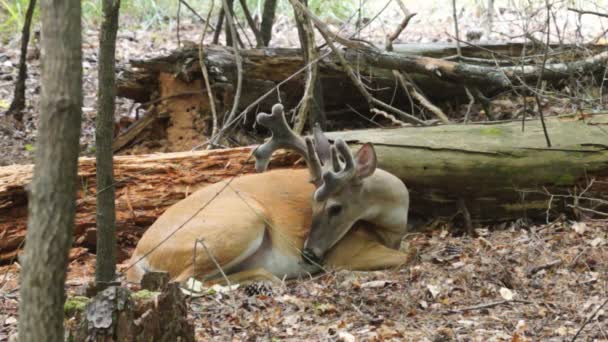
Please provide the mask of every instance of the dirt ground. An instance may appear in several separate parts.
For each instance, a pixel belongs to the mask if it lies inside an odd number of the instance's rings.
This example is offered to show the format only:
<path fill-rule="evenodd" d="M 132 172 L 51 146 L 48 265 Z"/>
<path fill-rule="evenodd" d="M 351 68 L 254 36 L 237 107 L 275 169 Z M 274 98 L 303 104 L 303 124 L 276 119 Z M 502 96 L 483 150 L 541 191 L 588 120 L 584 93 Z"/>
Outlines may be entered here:
<path fill-rule="evenodd" d="M 515 222 L 496 227 L 479 227 L 477 238 L 455 235 L 447 227 L 426 233 L 413 233 L 406 238 L 403 248 L 417 248 L 418 258 L 412 265 L 400 269 L 365 273 L 338 271 L 273 287 L 267 295 L 248 295 L 243 287 L 228 293 L 211 294 L 189 300 L 198 340 L 297 341 L 309 340 L 352 341 L 570 341 L 577 333 L 579 341 L 608 341 L 608 220 L 586 219 L 579 221 L 560 220 L 542 225 Z M 18 57 L 18 36 L 0 49 L 0 165 L 31 163 L 35 144 L 39 83 L 39 44 L 33 40 L 28 59 L 27 104 L 23 124 L 17 124 L 5 114 L 12 95 Z M 177 47 L 175 24 L 159 29 L 130 29 L 119 32 L 117 62 L 124 65 L 131 59 L 165 54 Z M 413 4 L 411 10 L 419 13 L 397 42 L 452 42 L 453 23 L 450 6 L 438 4 Z M 94 150 L 94 124 L 96 112 L 97 29 L 87 27 L 84 34 L 84 100 L 81 145 L 82 155 L 92 155 Z M 0 341 L 6 341 L 17 325 L 19 264 L 0 267 Z M 568 42 L 591 41 L 603 35 L 608 20 L 588 17 L 579 31 L 571 13 L 564 10 L 556 14 L 562 25 L 552 40 Z M 477 42 L 521 41 L 523 26 L 520 12 L 507 8 L 500 9 L 494 33 Z M 70 295 L 82 293 L 84 286 L 94 275 L 94 255 L 74 250 L 66 287 Z M 382 46 L 385 35 L 397 25 L 401 17 L 400 9 L 391 7 L 364 31 L 360 37 Z M 296 46 L 298 39 L 288 18 L 279 18 L 275 26 L 275 37 L 271 45 L 278 47 Z M 474 9 L 462 8 L 460 28 L 463 35 L 483 31 L 483 17 Z M 180 29 L 182 41 L 199 41 L 200 27 L 196 22 L 185 18 Z M 131 102 L 118 98 L 115 120 L 132 119 Z M 544 12 L 530 13 L 527 30 L 534 31 L 544 19 Z M 570 103 L 557 102 L 555 112 L 567 109 Z M 511 111 L 513 104 L 496 103 Z M 351 24 L 343 32 L 354 31 Z"/>

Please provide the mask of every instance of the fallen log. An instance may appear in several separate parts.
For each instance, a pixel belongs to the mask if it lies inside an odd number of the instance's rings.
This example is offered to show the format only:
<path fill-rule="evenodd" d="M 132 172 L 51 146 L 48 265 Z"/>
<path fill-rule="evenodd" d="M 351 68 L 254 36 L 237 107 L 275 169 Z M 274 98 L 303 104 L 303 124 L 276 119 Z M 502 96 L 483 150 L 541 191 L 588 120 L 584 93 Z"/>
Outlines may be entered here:
<path fill-rule="evenodd" d="M 391 70 L 396 69 L 408 73 L 419 88 L 432 100 L 453 100 L 455 96 L 469 102 L 461 85 L 468 84 L 479 87 L 487 97 L 509 89 L 522 80 L 535 80 L 539 71 L 533 59 L 525 60 L 524 69 L 519 61 L 523 44 L 512 44 L 476 47 L 466 46 L 462 48 L 463 62 L 454 61 L 455 49 L 453 45 L 436 45 L 420 44 L 396 45 L 393 52 L 369 49 L 357 49 L 358 44 L 345 48 L 345 56 L 348 61 L 357 65 L 368 78 L 370 88 L 375 89 L 374 95 L 385 102 L 391 100 L 397 105 L 405 105 L 408 97 L 396 84 Z M 117 95 L 141 102 L 150 101 L 160 94 L 159 76 L 163 74 L 175 75 L 181 81 L 190 83 L 202 80 L 197 47 L 176 50 L 168 55 L 145 60 L 131 60 L 129 68 L 124 68 L 119 78 Z M 244 76 L 242 109 L 270 89 L 293 74 L 304 66 L 300 49 L 279 48 L 243 49 L 240 53 L 244 61 Z M 348 102 L 357 109 L 365 108 L 365 101 L 355 94 L 360 94 L 338 65 L 339 61 L 330 55 L 319 62 L 319 72 L 327 111 L 346 108 L 343 103 Z M 588 48 L 596 55 L 591 57 L 585 54 L 578 56 L 576 47 L 572 46 L 568 53 L 559 55 L 566 60 L 545 65 L 543 77 L 551 82 L 570 77 L 572 72 L 581 73 L 601 72 L 608 56 L 604 51 L 605 47 L 592 45 Z M 231 92 L 236 80 L 236 68 L 233 51 L 229 48 L 215 45 L 205 46 L 205 60 L 213 86 L 220 92 Z M 303 91 L 303 77 L 296 77 L 279 89 L 287 108 L 295 106 L 300 99 Z M 528 55 L 542 52 L 532 45 L 526 45 Z M 274 95 L 268 99 L 270 105 L 277 102 L 278 96 Z M 207 95 L 201 91 L 201 101 Z M 230 107 L 230 102 L 222 105 Z M 230 97 L 219 101 L 226 102 Z"/>
<path fill-rule="evenodd" d="M 221 150 L 128 156 L 118 156 L 114 157 L 116 200 L 116 221 L 119 246 L 125 248 L 134 247 L 138 238 L 156 219 L 169 206 L 182 199 L 199 188 L 233 176 L 254 172 L 254 165 L 250 147 Z M 33 165 L 13 165 L 0 168 L 0 263 L 13 262 L 17 255 L 16 251 L 21 249 L 26 234 L 27 216 L 27 187 L 32 177 Z M 74 234 L 74 245 L 95 250 L 95 201 L 96 195 L 95 158 L 80 158 L 78 174 L 81 186 L 77 194 L 77 209 Z M 279 152 L 271 162 L 276 167 L 293 167 L 299 156 Z M 126 257 L 131 253 L 119 253 Z"/>
<path fill-rule="evenodd" d="M 410 127 L 326 133 L 331 138 L 344 138 L 354 148 L 365 141 L 374 143 L 379 159 L 379 166 L 395 174 L 407 184 L 411 193 L 411 213 L 413 217 L 453 218 L 459 215 L 459 201 L 463 201 L 476 224 L 522 218 L 541 219 L 552 218 L 561 213 L 605 213 L 608 193 L 608 114 L 597 114 L 547 118 L 547 128 L 554 146 L 547 147 L 539 120 L 527 120 L 523 132 L 521 122 L 463 125 L 449 125 L 419 128 Z M 228 177 L 253 172 L 252 147 L 232 149 L 115 157 L 116 201 L 118 240 L 122 247 L 134 246 L 138 237 L 166 208 L 199 188 Z M 0 262 L 10 261 L 24 239 L 27 209 L 26 187 L 32 177 L 32 165 L 0 167 Z M 82 186 L 78 193 L 75 245 L 94 250 L 94 238 L 90 237 L 95 226 L 95 160 L 83 157 L 80 161 L 79 175 Z M 286 167 L 301 167 L 302 161 L 293 153 L 277 152 L 271 163 L 271 168 Z"/>
<path fill-rule="evenodd" d="M 471 89 L 482 97 L 489 96 L 524 80 L 536 80 L 539 70 L 533 63 L 512 65 L 521 52 L 523 44 L 489 46 L 482 50 L 469 47 L 463 48 L 463 55 L 470 60 L 484 60 L 489 63 L 475 63 L 464 61 L 453 61 L 449 57 L 455 51 L 452 46 L 409 45 L 396 47 L 397 52 L 346 48 L 345 58 L 360 67 L 375 98 L 407 112 L 415 110 L 408 101 L 411 97 L 396 82 L 393 69 L 404 70 L 434 108 L 448 109 L 440 103 L 444 100 L 468 103 L 463 84 L 473 85 Z M 152 59 L 131 61 L 132 69 L 124 71 L 118 79 L 118 95 L 143 103 L 142 107 L 154 113 L 164 114 L 167 120 L 154 131 L 161 133 L 163 151 L 184 151 L 205 143 L 211 132 L 212 121 L 209 100 L 198 61 L 199 53 L 198 48 L 186 48 Z M 254 109 L 267 110 L 276 102 L 282 102 L 288 108 L 295 108 L 301 100 L 304 89 L 304 73 L 291 77 L 305 66 L 299 49 L 265 49 L 241 50 L 243 61 L 243 89 L 239 104 L 239 112 L 247 111 L 243 118 L 245 129 L 250 131 L 254 121 L 251 104 L 264 97 Z M 328 124 L 327 130 L 346 128 L 353 129 L 368 127 L 369 104 L 331 56 L 319 61 L 319 73 L 324 111 Z M 234 96 L 237 72 L 233 53 L 230 48 L 213 45 L 205 47 L 205 60 L 214 94 L 219 122 L 224 122 L 222 115 L 231 109 Z M 542 76 L 551 81 L 557 81 L 574 73 L 590 73 L 603 69 L 608 53 L 600 52 L 591 57 L 577 59 L 574 48 L 569 54 L 560 55 L 570 63 L 548 63 Z M 156 115 L 146 115 L 127 132 L 117 138 L 114 144 L 115 152 L 131 146 L 134 139 L 147 140 L 139 135 L 143 129 L 159 121 Z M 257 143 L 244 134 L 235 139 L 237 145 L 248 145 Z M 491 111 L 488 104 L 486 112 L 489 118 Z M 591 51 L 598 51 L 597 47 L 591 47 Z"/>

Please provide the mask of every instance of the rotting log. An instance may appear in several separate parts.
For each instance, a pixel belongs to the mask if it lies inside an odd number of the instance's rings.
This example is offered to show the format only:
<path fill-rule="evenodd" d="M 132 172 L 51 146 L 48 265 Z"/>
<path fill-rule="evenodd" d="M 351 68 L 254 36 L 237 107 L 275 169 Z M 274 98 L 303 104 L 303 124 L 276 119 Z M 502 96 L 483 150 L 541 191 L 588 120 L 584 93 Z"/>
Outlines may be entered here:
<path fill-rule="evenodd" d="M 124 248 L 134 247 L 138 238 L 167 207 L 184 198 L 197 189 L 229 177 L 254 172 L 254 165 L 250 147 L 234 149 L 127 156 L 116 156 L 114 160 L 116 196 L 116 213 L 117 237 L 119 245 Z M 33 165 L 14 165 L 0 168 L 0 263 L 11 262 L 16 256 L 16 251 L 21 248 L 26 233 L 27 201 L 26 188 L 31 181 Z M 80 158 L 78 174 L 81 186 L 77 194 L 77 207 L 74 245 L 94 250 L 95 238 L 88 235 L 94 234 L 95 222 L 95 160 L 91 158 Z M 278 152 L 270 165 L 294 168 L 294 163 L 300 159 L 298 155 Z M 129 253 L 121 253 L 126 257 Z"/>
<path fill-rule="evenodd" d="M 553 218 L 558 214 L 572 211 L 571 205 L 579 206 L 575 211 L 584 214 L 591 210 L 608 212 L 605 204 L 608 191 L 608 113 L 547 118 L 547 127 L 554 146 L 547 149 L 539 120 L 527 120 L 523 131 L 520 122 L 465 125 L 449 125 L 419 128 L 378 129 L 326 133 L 331 138 L 343 137 L 354 148 L 364 142 L 373 142 L 378 155 L 380 167 L 394 173 L 406 183 L 411 192 L 411 216 L 452 218 L 458 216 L 458 201 L 464 201 L 473 220 L 478 223 L 526 218 L 537 219 Z M 172 153 L 115 157 L 117 227 L 119 244 L 124 247 L 134 247 L 137 238 L 169 206 L 201 187 L 238 174 L 253 172 L 252 147 L 221 150 Z M 31 179 L 32 165 L 0 167 L 0 262 L 10 261 L 23 240 L 25 235 L 27 205 L 25 188 Z M 95 160 L 83 157 L 80 161 L 79 175 L 82 186 L 78 194 L 75 246 L 93 249 L 90 238 L 82 238 L 95 224 Z M 276 152 L 270 167 L 302 167 L 302 160 L 292 153 Z M 578 201 L 573 197 L 592 183 Z"/>

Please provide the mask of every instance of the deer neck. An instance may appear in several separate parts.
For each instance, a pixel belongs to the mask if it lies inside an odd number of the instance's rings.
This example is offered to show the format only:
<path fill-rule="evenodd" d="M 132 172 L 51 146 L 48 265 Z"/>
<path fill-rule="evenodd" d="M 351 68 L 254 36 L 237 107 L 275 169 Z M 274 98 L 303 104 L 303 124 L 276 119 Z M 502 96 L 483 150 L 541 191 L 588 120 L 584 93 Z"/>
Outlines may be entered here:
<path fill-rule="evenodd" d="M 397 248 L 403 235 L 407 228 L 407 218 L 409 206 L 409 193 L 402 181 L 395 176 L 383 170 L 377 169 L 373 175 L 364 180 L 363 187 L 363 198 L 365 198 L 365 205 L 367 209 L 363 211 L 363 215 L 362 220 L 372 223 L 378 228 L 375 232 L 386 245 L 395 248 Z"/>

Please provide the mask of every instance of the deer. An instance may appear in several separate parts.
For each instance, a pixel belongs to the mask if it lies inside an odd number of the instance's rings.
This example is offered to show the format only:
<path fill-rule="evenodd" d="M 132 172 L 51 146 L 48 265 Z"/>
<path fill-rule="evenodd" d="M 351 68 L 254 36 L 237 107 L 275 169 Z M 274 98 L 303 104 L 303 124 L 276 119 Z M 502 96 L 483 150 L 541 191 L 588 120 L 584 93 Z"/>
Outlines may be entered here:
<path fill-rule="evenodd" d="M 318 126 L 313 128 L 313 137 L 303 138 L 292 131 L 286 121 L 283 105 L 279 103 L 273 106 L 270 114 L 260 112 L 255 121 L 270 130 L 272 137 L 253 151 L 256 173 L 243 175 L 199 189 L 167 209 L 143 234 L 132 255 L 126 277 L 128 282 L 139 283 L 146 272 L 157 271 L 168 272 L 172 281 L 183 282 L 193 277 L 209 281 L 225 279 L 237 283 L 264 280 L 290 279 L 320 273 L 328 267 L 364 271 L 392 268 L 408 264 L 412 258 L 412 254 L 399 251 L 400 243 L 406 232 L 409 206 L 409 193 L 404 183 L 394 175 L 377 167 L 377 157 L 372 143 L 364 143 L 355 155 L 343 140 L 337 138 L 332 145 Z M 280 169 L 267 171 L 271 156 L 278 149 L 292 150 L 300 154 L 306 162 L 308 169 Z M 202 241 L 204 249 L 197 243 Z"/>

